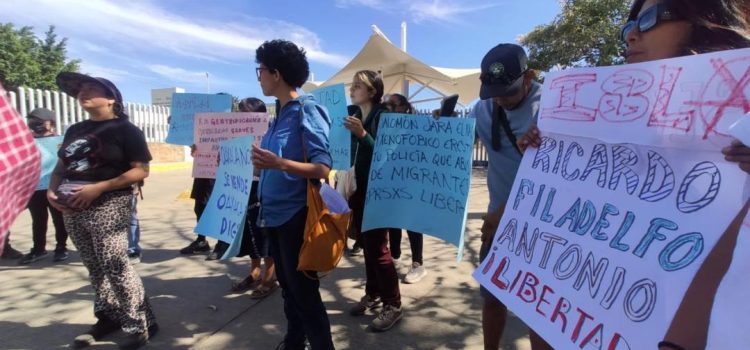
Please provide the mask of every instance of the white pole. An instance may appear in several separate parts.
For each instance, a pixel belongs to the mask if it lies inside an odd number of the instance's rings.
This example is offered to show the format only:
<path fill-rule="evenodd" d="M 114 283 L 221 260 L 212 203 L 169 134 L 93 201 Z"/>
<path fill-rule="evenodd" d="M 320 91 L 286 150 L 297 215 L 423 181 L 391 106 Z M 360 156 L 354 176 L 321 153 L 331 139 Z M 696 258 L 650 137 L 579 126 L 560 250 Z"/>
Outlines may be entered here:
<path fill-rule="evenodd" d="M 404 20 L 401 24 L 401 48 L 403 52 L 407 52 L 407 24 Z M 409 95 L 409 82 L 404 74 L 402 82 L 402 95 L 408 97 Z"/>
<path fill-rule="evenodd" d="M 209 74 L 208 72 L 204 73 L 206 74 L 207 86 L 207 93 L 211 94 L 210 93 L 210 79 Z"/>

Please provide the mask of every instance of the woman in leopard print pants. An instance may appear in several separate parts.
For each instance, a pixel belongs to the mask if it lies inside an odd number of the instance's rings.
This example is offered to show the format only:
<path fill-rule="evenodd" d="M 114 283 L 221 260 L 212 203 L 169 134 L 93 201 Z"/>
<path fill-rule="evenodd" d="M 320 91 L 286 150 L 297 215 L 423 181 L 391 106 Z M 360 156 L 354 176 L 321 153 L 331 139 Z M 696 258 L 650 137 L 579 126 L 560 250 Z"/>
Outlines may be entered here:
<path fill-rule="evenodd" d="M 94 313 L 98 321 L 89 331 L 75 338 L 73 348 L 82 348 L 120 329 L 128 335 L 125 343 L 120 345 L 120 349 L 136 349 L 148 342 L 158 329 L 141 280 L 127 257 L 127 239 L 131 214 L 132 186 L 148 176 L 148 163 L 151 159 L 143 133 L 129 121 L 124 111 L 120 92 L 109 80 L 76 73 L 61 73 L 57 78 L 58 86 L 67 94 L 76 97 L 81 105 L 90 115 L 90 119 L 72 125 L 66 132 L 62 146 L 58 152 L 59 160 L 50 182 L 48 197 L 51 204 L 63 212 L 65 225 L 87 269 L 95 292 Z"/>

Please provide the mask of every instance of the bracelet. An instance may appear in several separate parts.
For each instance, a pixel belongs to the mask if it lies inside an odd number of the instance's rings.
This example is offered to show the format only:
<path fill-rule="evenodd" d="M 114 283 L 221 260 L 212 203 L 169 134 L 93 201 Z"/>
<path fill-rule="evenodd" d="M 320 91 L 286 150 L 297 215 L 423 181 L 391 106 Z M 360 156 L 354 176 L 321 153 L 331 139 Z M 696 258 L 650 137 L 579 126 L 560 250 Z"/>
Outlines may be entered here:
<path fill-rule="evenodd" d="M 669 341 L 662 341 L 658 343 L 658 348 L 666 347 L 674 350 L 686 350 L 685 348 L 681 346 L 676 344 Z"/>

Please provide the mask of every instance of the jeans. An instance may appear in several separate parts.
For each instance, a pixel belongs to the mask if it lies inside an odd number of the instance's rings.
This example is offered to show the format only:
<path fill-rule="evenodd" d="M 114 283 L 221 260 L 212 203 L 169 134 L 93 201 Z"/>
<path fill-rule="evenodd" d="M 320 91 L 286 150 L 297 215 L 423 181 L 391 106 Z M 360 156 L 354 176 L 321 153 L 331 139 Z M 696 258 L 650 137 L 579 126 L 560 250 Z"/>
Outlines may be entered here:
<path fill-rule="evenodd" d="M 128 243 L 128 254 L 141 254 L 141 248 L 139 244 L 140 238 L 140 229 L 139 220 L 137 214 L 137 195 L 133 195 L 132 198 L 131 205 L 132 211 L 129 222 Z"/>
<path fill-rule="evenodd" d="M 366 275 L 366 294 L 372 297 L 380 297 L 383 304 L 397 307 L 401 306 L 400 288 L 398 276 L 389 248 L 389 229 L 386 228 L 382 229 L 376 229 L 360 233 L 364 252 Z M 357 190 L 352 196 L 350 200 L 351 208 L 353 212 L 353 224 L 360 228 L 362 227 L 365 196 L 364 191 Z"/>
<path fill-rule="evenodd" d="M 307 208 L 303 208 L 288 221 L 280 226 L 265 228 L 270 245 L 270 253 L 275 262 L 277 278 L 282 289 L 285 315 L 287 319 L 287 333 L 284 340 L 290 348 L 301 348 L 307 338 L 313 350 L 325 350 L 334 349 L 331 335 L 329 319 L 319 291 L 319 280 L 309 278 L 297 270 L 299 254 L 302 247 Z"/>

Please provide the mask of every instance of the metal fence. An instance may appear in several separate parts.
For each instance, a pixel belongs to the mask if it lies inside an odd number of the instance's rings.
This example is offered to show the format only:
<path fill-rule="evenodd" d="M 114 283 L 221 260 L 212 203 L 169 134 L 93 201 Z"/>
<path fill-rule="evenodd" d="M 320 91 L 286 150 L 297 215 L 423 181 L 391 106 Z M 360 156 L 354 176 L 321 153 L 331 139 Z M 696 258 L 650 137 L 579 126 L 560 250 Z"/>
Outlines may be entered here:
<path fill-rule="evenodd" d="M 10 91 L 11 104 L 22 116 L 26 116 L 30 111 L 36 108 L 47 108 L 54 111 L 56 115 L 56 123 L 58 131 L 63 132 L 72 124 L 88 119 L 88 113 L 83 110 L 76 99 L 57 91 L 34 89 L 21 87 L 14 91 Z M 169 107 L 129 103 L 125 103 L 125 107 L 132 123 L 139 127 L 144 132 L 147 142 L 164 142 L 167 135 L 168 127 L 167 119 L 171 113 Z"/>
<path fill-rule="evenodd" d="M 61 92 L 27 88 L 22 88 L 10 92 L 11 102 L 13 106 L 22 116 L 26 116 L 33 109 L 43 107 L 54 111 L 56 115 L 56 124 L 61 133 L 73 124 L 88 119 L 88 113 L 84 111 L 75 99 Z M 168 124 L 167 119 L 171 113 L 169 107 L 130 103 L 125 103 L 126 109 L 132 123 L 139 127 L 144 132 L 147 142 L 165 142 L 168 130 Z M 488 158 L 486 150 L 483 144 L 475 140 L 473 155 L 473 165 L 486 167 L 488 163 Z M 457 117 L 465 119 L 468 115 L 471 109 L 457 110 Z M 417 114 L 431 114 L 431 110 L 417 110 Z"/>

